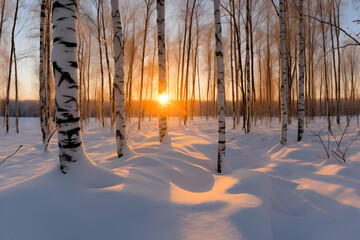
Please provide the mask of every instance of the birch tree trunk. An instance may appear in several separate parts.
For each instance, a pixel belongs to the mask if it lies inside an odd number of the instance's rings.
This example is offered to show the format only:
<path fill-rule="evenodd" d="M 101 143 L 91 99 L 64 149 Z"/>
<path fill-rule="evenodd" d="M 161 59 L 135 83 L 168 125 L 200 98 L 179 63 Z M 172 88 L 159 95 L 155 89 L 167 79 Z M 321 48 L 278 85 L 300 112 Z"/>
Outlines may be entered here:
<path fill-rule="evenodd" d="M 40 21 L 40 59 L 39 80 L 39 84 L 40 106 L 40 124 L 42 135 L 42 140 L 44 144 L 46 140 L 46 126 L 45 115 L 46 99 L 46 95 L 45 93 L 46 89 L 45 80 L 46 82 L 45 75 L 45 70 L 46 72 L 45 63 L 45 36 L 44 29 L 45 31 L 46 9 L 46 0 L 42 0 L 41 4 Z"/>
<path fill-rule="evenodd" d="M 250 35 L 249 31 L 250 23 L 250 7 L 249 0 L 247 0 L 246 5 L 246 67 L 247 93 L 247 106 L 246 123 L 247 121 L 245 132 L 248 133 L 250 132 L 251 123 L 251 96 L 250 67 Z"/>
<path fill-rule="evenodd" d="M 90 161 L 85 155 L 80 129 L 78 105 L 78 95 L 77 54 L 76 24 L 77 14 L 77 0 L 53 0 L 53 37 L 52 60 L 55 79 L 56 95 L 55 99 L 56 107 L 56 119 L 58 130 L 58 140 L 60 164 L 61 171 L 65 174 L 77 165 Z"/>
<path fill-rule="evenodd" d="M 115 87 L 114 91 L 116 102 L 116 133 L 117 153 L 119 158 L 123 156 L 123 148 L 126 144 L 126 132 L 125 111 L 124 84 L 123 56 L 122 33 L 121 16 L 120 18 L 119 1 L 117 0 L 111 0 L 112 11 L 112 15 L 114 34 L 113 42 L 114 50 L 115 74 L 114 83 L 115 81 Z"/>
<path fill-rule="evenodd" d="M 220 14 L 220 0 L 214 0 L 214 5 L 215 27 L 216 53 L 216 62 L 217 76 L 218 98 L 218 155 L 218 159 L 217 170 L 220 174 L 222 171 L 222 166 L 225 159 L 225 127 L 226 129 L 225 120 L 225 95 L 224 78 L 223 63 L 222 40 L 222 34 Z"/>
<path fill-rule="evenodd" d="M 287 1 L 285 0 L 279 0 L 279 6 L 280 6 L 279 10 L 280 32 L 280 46 L 281 68 L 281 128 L 281 138 L 280 143 L 284 145 L 287 143 L 287 74 L 286 53 L 285 49 L 286 41 L 286 34 L 285 15 L 285 11 L 284 1 Z"/>
<path fill-rule="evenodd" d="M 6 121 L 6 132 L 9 132 L 9 112 L 10 106 L 9 102 L 10 94 L 10 88 L 12 71 L 13 55 L 15 54 L 13 54 L 15 50 L 15 30 L 17 19 L 18 10 L 19 0 L 16 1 L 16 5 L 13 23 L 11 37 L 11 48 L 10 52 L 9 69 L 8 76 L 7 91 L 6 95 L 5 112 L 4 116 Z"/>
<path fill-rule="evenodd" d="M 165 94 L 166 94 L 166 56 L 165 33 L 165 0 L 157 0 L 157 19 L 158 41 L 158 50 L 159 72 L 159 79 L 158 92 L 159 96 Z M 159 139 L 161 143 L 167 133 L 167 125 L 166 104 L 160 104 L 159 130 Z"/>
<path fill-rule="evenodd" d="M 303 13 L 303 0 L 299 0 L 299 32 L 298 38 L 299 44 L 299 85 L 298 106 L 298 141 L 301 141 L 304 130 L 304 76 L 305 62 L 304 58 L 305 52 L 304 32 Z"/>
<path fill-rule="evenodd" d="M 45 67 L 46 65 L 45 82 L 46 89 L 45 92 L 45 120 L 46 140 L 50 133 L 51 113 L 50 103 L 51 95 L 51 90 L 50 85 L 52 73 L 51 75 L 51 36 L 50 38 L 51 32 L 51 2 L 50 0 L 46 0 L 46 7 L 45 11 L 46 15 L 45 26 L 45 50 L 46 62 Z"/>

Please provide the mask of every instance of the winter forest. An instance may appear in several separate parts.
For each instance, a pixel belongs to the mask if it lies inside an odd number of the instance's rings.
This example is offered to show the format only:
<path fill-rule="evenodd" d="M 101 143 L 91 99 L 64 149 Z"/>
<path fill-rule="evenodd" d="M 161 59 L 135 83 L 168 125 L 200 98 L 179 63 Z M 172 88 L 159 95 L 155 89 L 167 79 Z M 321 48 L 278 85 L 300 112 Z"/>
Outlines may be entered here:
<path fill-rule="evenodd" d="M 293 240 L 322 240 L 357 239 L 360 234 L 360 90 L 359 82 L 360 4 L 357 0 L 61 0 L 0 0 L 0 240 L 139 239 Z"/>

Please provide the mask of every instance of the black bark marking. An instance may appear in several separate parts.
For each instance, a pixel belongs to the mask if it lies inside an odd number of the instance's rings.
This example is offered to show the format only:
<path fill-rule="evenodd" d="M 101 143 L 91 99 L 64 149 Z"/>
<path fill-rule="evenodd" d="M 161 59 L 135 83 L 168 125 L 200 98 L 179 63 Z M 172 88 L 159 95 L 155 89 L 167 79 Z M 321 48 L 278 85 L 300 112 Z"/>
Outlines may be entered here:
<path fill-rule="evenodd" d="M 76 82 L 73 80 L 68 72 L 64 72 L 66 73 L 63 73 L 58 84 L 58 88 L 60 86 L 63 81 L 65 81 L 71 84 L 75 84 L 76 86 Z"/>
<path fill-rule="evenodd" d="M 80 128 L 78 127 L 76 128 L 64 131 L 59 131 L 59 134 L 66 135 L 67 137 L 68 138 L 58 143 L 59 147 L 63 148 L 67 148 L 72 149 L 80 147 L 82 144 L 82 142 L 81 141 L 75 142 L 73 138 L 72 140 L 72 136 L 75 135 L 79 136 Z"/>

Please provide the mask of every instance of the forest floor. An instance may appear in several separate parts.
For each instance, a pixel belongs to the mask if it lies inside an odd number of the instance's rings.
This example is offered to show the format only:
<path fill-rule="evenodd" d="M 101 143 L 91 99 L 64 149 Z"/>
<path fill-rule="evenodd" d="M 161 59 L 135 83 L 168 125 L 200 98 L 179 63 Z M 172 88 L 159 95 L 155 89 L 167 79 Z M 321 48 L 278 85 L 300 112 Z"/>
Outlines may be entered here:
<path fill-rule="evenodd" d="M 240 128 L 233 130 L 231 119 L 227 121 L 226 165 L 223 174 L 216 173 L 217 145 L 217 120 L 195 119 L 182 127 L 177 120 L 169 120 L 169 135 L 172 143 L 158 144 L 157 119 L 143 121 L 140 132 L 135 126 L 136 120 L 128 124 L 128 150 L 123 158 L 117 159 L 115 152 L 116 147 L 114 130 L 109 126 L 102 128 L 100 124 L 94 121 L 84 127 L 83 138 L 87 154 L 97 165 L 98 170 L 84 169 L 80 176 L 75 177 L 62 174 L 59 169 L 57 138 L 55 133 L 47 153 L 43 152 L 38 118 L 20 118 L 20 134 L 16 134 L 13 125 L 9 134 L 4 133 L 4 128 L 0 128 L 0 162 L 22 145 L 19 151 L 0 166 L 0 240 L 55 240 L 72 239 L 76 240 L 161 239 L 201 239 L 294 240 L 335 240 L 360 239 L 360 138 L 347 149 L 346 163 L 339 164 L 331 150 L 338 152 L 333 136 L 328 140 L 326 120 L 322 119 L 313 120 L 308 126 L 317 133 L 322 130 L 321 135 L 325 145 L 329 145 L 331 158 L 327 159 L 326 152 L 318 137 L 307 129 L 302 142 L 296 143 L 297 123 L 296 119 L 289 127 L 287 146 L 279 146 L 280 125 L 277 119 L 257 124 L 247 135 Z M 343 138 L 340 151 L 344 151 L 346 147 L 355 137 L 359 129 L 354 119 Z M 338 141 L 345 127 L 345 117 L 340 128 L 334 125 L 333 130 Z"/>

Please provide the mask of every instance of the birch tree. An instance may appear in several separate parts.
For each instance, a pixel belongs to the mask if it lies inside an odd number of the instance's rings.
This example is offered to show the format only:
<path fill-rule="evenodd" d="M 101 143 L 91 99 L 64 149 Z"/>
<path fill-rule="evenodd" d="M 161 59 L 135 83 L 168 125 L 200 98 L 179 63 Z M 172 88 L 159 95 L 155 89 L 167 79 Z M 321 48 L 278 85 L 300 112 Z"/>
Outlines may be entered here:
<path fill-rule="evenodd" d="M 298 36 L 299 48 L 299 79 L 298 112 L 298 141 L 301 141 L 304 130 L 304 76 L 305 62 L 304 58 L 305 54 L 304 49 L 305 51 L 304 33 L 303 12 L 303 0 L 299 0 L 298 2 L 299 6 L 298 5 L 299 11 L 299 32 Z"/>
<path fill-rule="evenodd" d="M 284 145 L 287 143 L 287 74 L 286 53 L 285 49 L 286 43 L 286 36 L 285 13 L 285 8 L 284 1 L 287 1 L 285 0 L 279 0 L 279 11 L 280 33 L 280 41 L 281 75 L 281 138 L 280 143 Z"/>
<path fill-rule="evenodd" d="M 42 0 L 41 4 L 40 19 L 40 58 L 39 81 L 40 109 L 40 128 L 41 126 L 42 140 L 44 144 L 46 140 L 46 119 L 45 121 L 46 113 L 45 115 L 46 100 L 45 73 L 46 69 L 45 68 L 45 32 L 46 8 L 46 0 Z"/>
<path fill-rule="evenodd" d="M 119 158 L 123 156 L 123 148 L 126 143 L 126 134 L 125 111 L 124 88 L 123 51 L 122 32 L 121 20 L 118 0 L 111 0 L 112 13 L 112 17 L 114 33 L 113 43 L 114 49 L 115 75 L 114 81 L 115 83 L 115 87 L 114 91 L 116 103 L 116 116 L 115 114 L 116 122 L 116 133 L 117 153 Z"/>
<path fill-rule="evenodd" d="M 159 71 L 159 76 L 158 95 L 160 96 L 166 94 L 166 56 L 165 33 L 165 0 L 157 0 L 157 6 L 156 4 L 157 11 L 157 15 L 158 45 L 158 51 Z M 160 108 L 159 129 L 159 138 L 160 142 L 162 142 L 167 132 L 167 123 L 166 108 L 165 104 L 160 104 Z"/>
<path fill-rule="evenodd" d="M 246 77 L 247 97 L 247 112 L 246 117 L 247 115 L 246 121 L 247 123 L 245 131 L 247 133 L 251 132 L 250 131 L 251 123 L 251 96 L 250 67 L 250 35 L 249 31 L 250 23 L 250 7 L 249 0 L 247 0 L 246 5 L 246 54 Z"/>
<path fill-rule="evenodd" d="M 6 132 L 9 132 L 9 116 L 10 106 L 9 102 L 10 94 L 10 88 L 12 72 L 12 67 L 13 59 L 15 48 L 15 30 L 17 19 L 18 12 L 19 0 L 17 0 L 16 3 L 15 11 L 12 29 L 11 36 L 11 48 L 10 52 L 9 69 L 8 76 L 7 89 L 5 107 L 5 111 L 4 115 L 6 123 Z"/>
<path fill-rule="evenodd" d="M 217 170 L 220 174 L 222 171 L 222 166 L 225 159 L 225 127 L 226 129 L 225 120 L 225 97 L 224 76 L 223 63 L 222 40 L 222 34 L 220 14 L 220 0 L 214 0 L 214 6 L 215 28 L 216 52 L 216 63 L 218 95 L 218 159 Z"/>
<path fill-rule="evenodd" d="M 90 160 L 85 156 L 80 128 L 80 120 L 78 108 L 78 77 L 77 70 L 78 66 L 77 57 L 77 29 L 76 25 L 77 17 L 77 0 L 53 0 L 53 37 L 52 60 L 55 79 L 56 97 L 55 96 L 57 125 L 58 129 L 58 138 L 60 169 L 65 175 L 72 168 L 79 164 L 83 164 Z"/>

